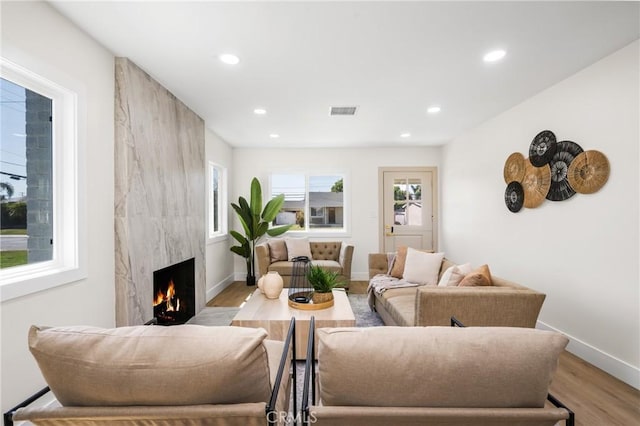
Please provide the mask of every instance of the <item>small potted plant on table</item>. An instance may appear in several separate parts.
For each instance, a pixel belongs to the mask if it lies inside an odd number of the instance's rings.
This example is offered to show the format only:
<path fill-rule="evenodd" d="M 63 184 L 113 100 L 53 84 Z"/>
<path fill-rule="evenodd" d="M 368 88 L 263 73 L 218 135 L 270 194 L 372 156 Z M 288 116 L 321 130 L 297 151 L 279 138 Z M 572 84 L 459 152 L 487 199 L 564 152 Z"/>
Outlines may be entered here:
<path fill-rule="evenodd" d="M 307 273 L 307 278 L 314 290 L 312 298 L 313 303 L 316 304 L 325 303 L 333 300 L 333 295 L 332 290 L 342 286 L 342 282 L 339 276 L 339 273 L 327 270 L 319 266 L 311 266 Z"/>

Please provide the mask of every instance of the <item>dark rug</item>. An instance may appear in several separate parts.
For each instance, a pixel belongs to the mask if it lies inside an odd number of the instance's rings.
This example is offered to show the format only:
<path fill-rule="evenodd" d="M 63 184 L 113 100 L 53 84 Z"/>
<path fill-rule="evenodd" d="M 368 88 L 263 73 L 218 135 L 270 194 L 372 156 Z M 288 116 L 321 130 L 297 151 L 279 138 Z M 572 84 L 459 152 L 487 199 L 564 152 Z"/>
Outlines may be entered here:
<path fill-rule="evenodd" d="M 356 294 L 350 293 L 348 296 L 356 321 L 356 327 L 369 327 L 384 326 L 384 324 L 380 317 L 376 312 L 372 311 L 368 305 L 366 294 Z"/>

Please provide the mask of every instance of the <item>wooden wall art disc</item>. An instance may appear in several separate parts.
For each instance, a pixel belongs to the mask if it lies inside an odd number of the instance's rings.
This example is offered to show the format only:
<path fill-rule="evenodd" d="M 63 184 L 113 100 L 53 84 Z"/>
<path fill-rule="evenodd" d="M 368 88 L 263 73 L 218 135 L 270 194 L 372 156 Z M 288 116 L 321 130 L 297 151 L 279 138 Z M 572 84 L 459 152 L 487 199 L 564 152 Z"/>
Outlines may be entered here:
<path fill-rule="evenodd" d="M 547 164 L 541 167 L 535 167 L 528 159 L 525 163 L 525 174 L 522 182 L 521 182 L 524 192 L 524 207 L 529 208 L 536 208 L 544 201 L 548 193 L 551 183 L 551 174 L 549 165 Z"/>
<path fill-rule="evenodd" d="M 608 179 L 610 171 L 609 163 L 607 157 L 601 152 L 594 150 L 590 150 L 579 153 L 569 167 L 567 179 L 572 188 L 576 191 L 583 194 L 589 194 L 594 193 L 603 187 Z"/>
<path fill-rule="evenodd" d="M 503 175 L 506 183 L 508 184 L 512 182 L 521 182 L 524 176 L 525 168 L 525 157 L 520 153 L 514 151 L 507 159 L 505 163 L 504 168 Z"/>
<path fill-rule="evenodd" d="M 573 196 L 576 192 L 570 185 L 567 178 L 568 174 L 568 168 L 578 154 L 583 153 L 583 149 L 576 143 L 571 141 L 562 141 L 557 143 L 556 153 L 553 156 L 549 164 L 551 169 L 551 186 L 546 198 L 551 201 L 563 201 Z"/>
<path fill-rule="evenodd" d="M 529 152 L 529 159 L 532 165 L 539 167 L 549 163 L 556 151 L 556 136 L 551 130 L 544 130 L 536 135 L 530 145 Z"/>

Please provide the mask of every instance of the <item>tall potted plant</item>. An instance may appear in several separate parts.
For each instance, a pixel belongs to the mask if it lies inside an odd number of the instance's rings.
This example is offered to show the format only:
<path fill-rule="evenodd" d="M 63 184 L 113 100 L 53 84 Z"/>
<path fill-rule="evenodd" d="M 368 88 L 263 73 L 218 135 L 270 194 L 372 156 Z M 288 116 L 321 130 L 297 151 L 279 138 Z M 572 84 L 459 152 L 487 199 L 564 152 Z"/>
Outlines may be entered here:
<path fill-rule="evenodd" d="M 247 273 L 246 284 L 249 286 L 255 285 L 256 280 L 255 275 L 255 246 L 259 239 L 266 234 L 270 236 L 277 236 L 286 232 L 292 225 L 287 225 L 271 228 L 268 227 L 281 209 L 284 202 L 284 194 L 279 195 L 267 202 L 263 210 L 262 203 L 262 192 L 260 183 L 258 179 L 254 177 L 251 183 L 250 201 L 248 202 L 243 196 L 239 197 L 238 204 L 232 203 L 231 204 L 239 219 L 244 230 L 245 236 L 231 229 L 230 234 L 238 241 L 239 245 L 232 246 L 230 250 L 245 259 L 247 267 Z"/>

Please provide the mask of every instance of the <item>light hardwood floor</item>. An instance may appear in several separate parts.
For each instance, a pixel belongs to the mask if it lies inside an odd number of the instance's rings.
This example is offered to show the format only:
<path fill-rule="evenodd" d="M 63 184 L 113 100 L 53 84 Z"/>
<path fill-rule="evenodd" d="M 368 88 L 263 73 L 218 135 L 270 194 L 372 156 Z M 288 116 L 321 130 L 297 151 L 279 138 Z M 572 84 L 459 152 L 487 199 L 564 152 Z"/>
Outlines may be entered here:
<path fill-rule="evenodd" d="M 550 392 L 557 398 L 575 412 L 577 426 L 640 426 L 640 391 L 626 384 L 570 353 L 565 351 L 560 357 L 559 366 L 550 388 Z M 247 286 L 244 282 L 235 282 L 208 303 L 207 306 L 222 306 L 237 307 L 241 305 L 256 288 Z M 351 282 L 349 293 L 365 293 L 367 284 L 365 281 Z"/>

